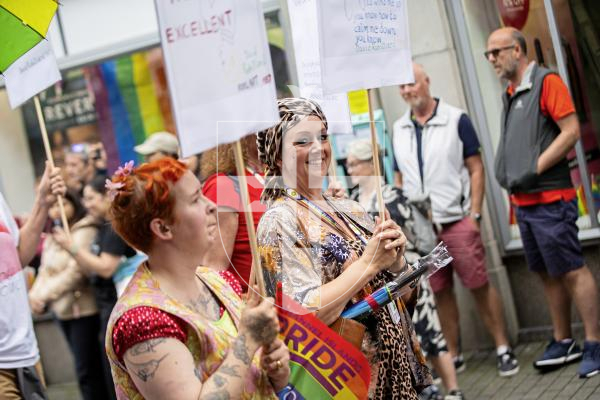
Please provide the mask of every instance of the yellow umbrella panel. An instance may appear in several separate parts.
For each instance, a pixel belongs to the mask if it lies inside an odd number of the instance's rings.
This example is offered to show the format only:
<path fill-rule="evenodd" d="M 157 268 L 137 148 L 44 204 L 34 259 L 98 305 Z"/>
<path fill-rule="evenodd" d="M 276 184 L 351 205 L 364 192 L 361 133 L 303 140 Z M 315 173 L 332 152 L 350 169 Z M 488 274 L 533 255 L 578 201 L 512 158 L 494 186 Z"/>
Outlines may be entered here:
<path fill-rule="evenodd" d="M 48 29 L 53 17 L 56 12 L 58 5 L 54 0 L 0 0 L 0 72 L 4 71 L 16 60 L 36 45 L 46 36 Z"/>

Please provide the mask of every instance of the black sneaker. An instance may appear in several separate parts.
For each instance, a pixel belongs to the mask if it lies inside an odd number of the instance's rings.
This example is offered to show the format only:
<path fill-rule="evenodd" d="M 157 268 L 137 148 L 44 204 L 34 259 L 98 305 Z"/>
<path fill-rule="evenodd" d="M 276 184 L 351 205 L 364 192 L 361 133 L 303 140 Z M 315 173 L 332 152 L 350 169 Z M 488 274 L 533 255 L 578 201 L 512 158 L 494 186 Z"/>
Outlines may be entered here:
<path fill-rule="evenodd" d="M 444 400 L 444 397 L 439 390 L 439 388 L 435 385 L 430 385 L 420 392 L 418 396 L 419 400 Z"/>
<path fill-rule="evenodd" d="M 501 355 L 497 356 L 497 366 L 498 372 L 500 377 L 508 377 L 517 374 L 519 371 L 519 365 L 518 361 L 511 350 L 509 350 Z"/>
<path fill-rule="evenodd" d="M 454 365 L 455 367 L 456 373 L 460 373 L 465 371 L 466 367 L 466 364 L 463 357 L 462 353 L 457 356 L 453 358 Z"/>
<path fill-rule="evenodd" d="M 581 349 L 573 339 L 566 341 L 557 342 L 553 338 L 547 346 L 542 356 L 534 362 L 534 367 L 541 370 L 556 368 L 577 360 L 581 358 L 582 354 Z"/>
<path fill-rule="evenodd" d="M 465 397 L 462 391 L 458 390 L 451 390 L 444 398 L 444 400 L 465 400 Z"/>

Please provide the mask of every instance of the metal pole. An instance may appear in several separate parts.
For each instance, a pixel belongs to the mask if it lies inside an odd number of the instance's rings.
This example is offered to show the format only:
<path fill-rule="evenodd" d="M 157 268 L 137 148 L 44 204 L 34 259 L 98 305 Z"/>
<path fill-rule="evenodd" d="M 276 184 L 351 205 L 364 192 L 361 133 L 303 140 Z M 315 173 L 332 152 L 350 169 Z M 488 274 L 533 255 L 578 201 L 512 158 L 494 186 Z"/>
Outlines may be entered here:
<path fill-rule="evenodd" d="M 551 0 L 544 0 L 544 4 L 548 23 L 558 68 L 559 75 L 572 93 L 568 74 L 559 33 Z M 597 212 L 593 198 L 587 167 L 585 156 L 585 152 L 581 140 L 578 140 L 575 146 L 576 153 L 576 157 L 579 167 L 580 177 L 584 188 L 584 192 L 589 216 L 591 221 L 592 227 L 596 228 L 600 227 L 598 220 Z"/>

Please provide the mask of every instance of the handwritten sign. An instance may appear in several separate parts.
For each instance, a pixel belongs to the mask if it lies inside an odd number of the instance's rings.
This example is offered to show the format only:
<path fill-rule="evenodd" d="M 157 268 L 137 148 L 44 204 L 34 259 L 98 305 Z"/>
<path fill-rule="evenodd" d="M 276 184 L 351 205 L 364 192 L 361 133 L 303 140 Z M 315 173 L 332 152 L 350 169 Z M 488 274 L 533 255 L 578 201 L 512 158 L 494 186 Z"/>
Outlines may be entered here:
<path fill-rule="evenodd" d="M 173 109 L 183 157 L 210 149 L 218 144 L 235 141 L 249 133 L 271 127 L 278 119 L 275 87 L 263 15 L 259 0 L 156 0 L 160 33 Z"/>
<path fill-rule="evenodd" d="M 395 85 L 414 81 L 412 69 L 406 4 L 406 0 L 330 0 L 317 2 L 323 89 L 325 94 Z"/>
<path fill-rule="evenodd" d="M 317 0 L 288 0 L 288 5 L 296 65 L 298 74 L 299 92 L 293 95 L 313 99 L 320 105 L 328 120 L 330 133 L 352 133 L 352 127 L 350 119 L 348 102 L 345 93 L 324 95 L 322 86 L 317 17 Z"/>
<path fill-rule="evenodd" d="M 53 84 L 61 80 L 61 75 L 50 43 L 46 39 L 42 41 L 13 63 L 3 72 L 10 105 L 13 110 L 32 97 Z"/>

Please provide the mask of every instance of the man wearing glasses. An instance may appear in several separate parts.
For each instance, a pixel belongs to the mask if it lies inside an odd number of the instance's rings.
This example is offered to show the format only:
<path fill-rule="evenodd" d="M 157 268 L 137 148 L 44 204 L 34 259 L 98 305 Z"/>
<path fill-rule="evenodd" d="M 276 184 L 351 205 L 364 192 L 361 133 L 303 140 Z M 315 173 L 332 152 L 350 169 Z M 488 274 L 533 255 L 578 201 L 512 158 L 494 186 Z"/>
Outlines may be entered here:
<path fill-rule="evenodd" d="M 493 32 L 488 39 L 485 55 L 500 79 L 507 81 L 508 85 L 503 96 L 502 135 L 496 157 L 496 179 L 510 194 L 511 202 L 514 206 L 529 269 L 540 276 L 550 311 L 553 327 L 553 338 L 542 355 L 533 365 L 540 370 L 558 367 L 583 357 L 579 370 L 580 377 L 585 378 L 600 373 L 600 337 L 598 329 L 598 290 L 592 274 L 585 264 L 578 238 L 576 193 L 570 178 L 570 171 L 566 157 L 579 138 L 579 123 L 568 89 L 558 75 L 528 60 L 526 41 L 522 33 L 513 28 L 503 28 Z M 570 311 L 572 299 L 584 324 L 586 340 L 582 351 L 572 337 Z"/>

